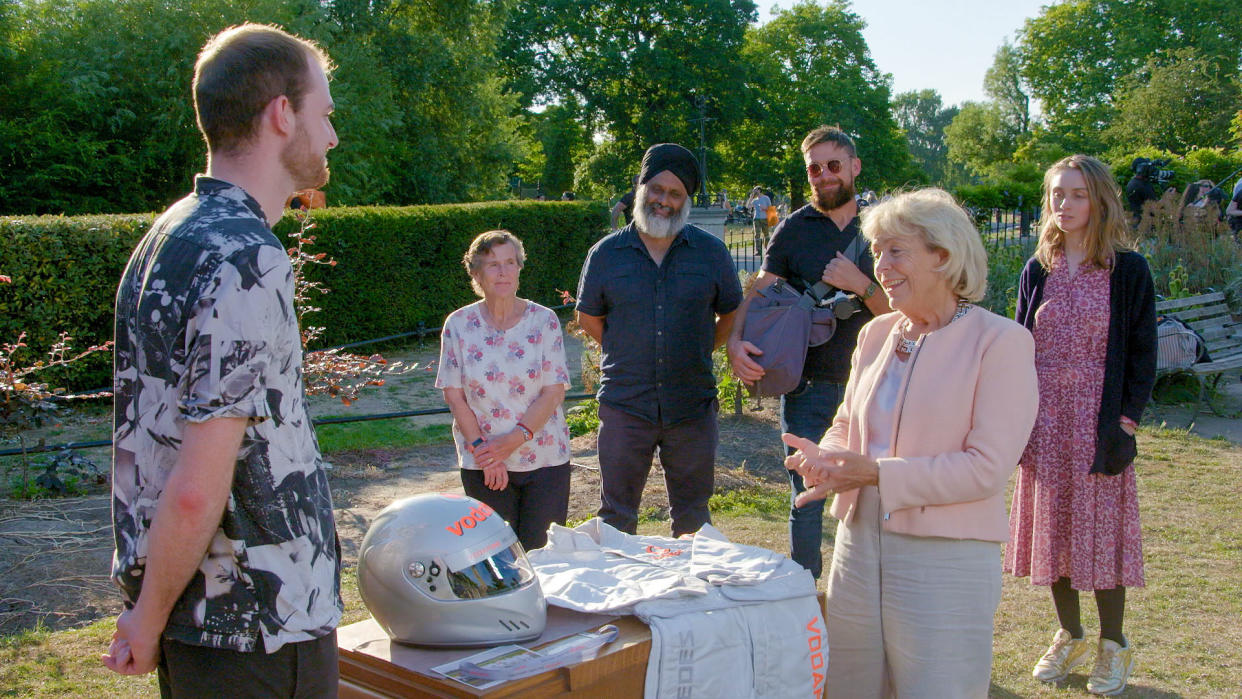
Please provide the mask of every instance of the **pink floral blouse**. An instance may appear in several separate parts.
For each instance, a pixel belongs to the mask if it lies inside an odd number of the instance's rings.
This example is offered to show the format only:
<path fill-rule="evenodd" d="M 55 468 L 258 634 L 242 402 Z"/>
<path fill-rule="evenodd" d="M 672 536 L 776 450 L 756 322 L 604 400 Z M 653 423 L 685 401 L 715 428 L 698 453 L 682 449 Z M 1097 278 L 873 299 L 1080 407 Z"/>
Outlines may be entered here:
<path fill-rule="evenodd" d="M 438 389 L 461 387 L 484 435 L 499 435 L 511 431 L 545 386 L 559 384 L 570 386 L 561 327 L 555 312 L 529 301 L 519 323 L 507 330 L 498 330 L 484 320 L 480 301 L 462 308 L 449 315 L 443 326 L 439 366 L 435 385 Z M 562 465 L 570 460 L 569 433 L 562 405 L 555 412 L 530 441 L 522 445 L 505 461 L 508 471 L 530 471 L 545 466 Z M 453 432 L 460 468 L 477 469 L 459 427 L 454 423 Z"/>

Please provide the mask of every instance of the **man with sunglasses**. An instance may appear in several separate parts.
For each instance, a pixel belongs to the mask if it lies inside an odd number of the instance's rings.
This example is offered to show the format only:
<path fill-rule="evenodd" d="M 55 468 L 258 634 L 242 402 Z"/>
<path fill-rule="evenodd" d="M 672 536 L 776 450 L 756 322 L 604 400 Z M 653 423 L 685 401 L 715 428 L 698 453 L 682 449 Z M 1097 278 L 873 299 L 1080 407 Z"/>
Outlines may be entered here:
<path fill-rule="evenodd" d="M 852 139 L 837 126 L 821 126 L 808 133 L 801 145 L 811 192 L 811 203 L 797 210 L 775 228 L 760 271 L 740 308 L 727 345 L 734 375 L 749 385 L 762 377 L 764 370 L 752 357 L 761 353 L 758 347 L 742 339 L 746 310 L 754 295 L 781 279 L 800 290 L 820 280 L 861 300 L 859 311 L 839 321 L 835 333 L 827 343 L 808 349 L 800 385 L 781 399 L 781 430 L 818 442 L 832 422 L 849 376 L 850 360 L 860 328 L 874 316 L 891 310 L 874 277 L 869 249 L 859 234 L 858 205 L 853 184 L 862 167 Z M 822 569 L 821 540 L 822 534 L 823 500 L 790 509 L 790 557 L 819 579 Z M 789 471 L 793 496 L 805 489 L 799 474 Z"/>

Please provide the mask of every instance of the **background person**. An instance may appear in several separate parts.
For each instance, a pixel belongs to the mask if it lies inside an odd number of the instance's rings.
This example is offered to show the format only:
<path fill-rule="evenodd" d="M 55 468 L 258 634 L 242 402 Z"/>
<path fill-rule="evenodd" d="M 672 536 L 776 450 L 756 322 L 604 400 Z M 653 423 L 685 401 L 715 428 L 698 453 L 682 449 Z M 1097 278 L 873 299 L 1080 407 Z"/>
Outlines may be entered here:
<path fill-rule="evenodd" d="M 850 696 L 986 697 L 989 691 L 994 617 L 1001 593 L 1000 545 L 1007 533 L 1004 491 L 1035 420 L 1037 393 L 1032 337 L 1019 325 L 972 304 L 984 296 L 988 271 L 986 253 L 968 215 L 943 190 L 929 189 L 898 195 L 863 211 L 862 229 L 876 256 L 875 270 L 896 312 L 878 317 L 861 329 L 843 402 L 821 444 L 786 433 L 785 443 L 799 450 L 786 463 L 800 473 L 809 490 L 798 496 L 798 505 L 837 492 L 830 511 L 839 521 L 827 592 L 828 686 Z"/>
<path fill-rule="evenodd" d="M 636 192 L 636 188 L 639 182 L 639 176 L 635 174 L 632 178 L 633 187 L 623 195 L 613 207 L 610 214 L 610 229 L 614 231 L 620 229 L 622 221 L 627 225 L 631 222 Z"/>
<path fill-rule="evenodd" d="M 163 213 L 137 246 L 126 267 L 116 295 L 114 374 L 113 526 L 116 545 L 111 576 L 123 593 L 125 605 L 103 663 L 118 674 L 144 674 L 157 668 L 161 696 L 336 697 L 338 681 L 336 627 L 341 615 L 340 556 L 328 480 L 306 405 L 301 371 L 303 356 L 294 298 L 294 274 L 282 241 L 270 232 L 294 191 L 322 187 L 329 179 L 325 153 L 337 145 L 328 78 L 332 63 L 317 46 L 273 27 L 249 24 L 225 30 L 208 41 L 195 66 L 193 89 L 196 116 L 209 150 L 206 174 L 196 177 L 194 191 Z"/>
<path fill-rule="evenodd" d="M 1242 226 L 1242 189 L 1239 189 L 1230 201 L 1226 207 L 1225 213 L 1227 222 L 1233 234 L 1242 242 Z"/>
<path fill-rule="evenodd" d="M 1219 208 L 1223 195 L 1211 180 L 1203 179 L 1188 184 L 1182 194 L 1177 214 L 1177 222 L 1181 224 L 1186 222 L 1187 215 L 1206 221 L 1208 217 L 1217 218 L 1223 213 Z M 1208 206 L 1215 203 L 1215 207 Z"/>
<path fill-rule="evenodd" d="M 1142 218 L 1144 205 L 1148 202 L 1157 200 L 1159 196 L 1151 183 L 1151 170 L 1155 168 L 1149 162 L 1136 160 L 1133 175 L 1125 189 L 1125 195 L 1131 219 L 1132 225 L 1137 228 Z"/>
<path fill-rule="evenodd" d="M 474 291 L 483 299 L 452 312 L 444 322 L 436 387 L 442 389 L 453 416 L 453 432 L 465 494 L 492 506 L 512 527 L 526 550 L 544 547 L 549 524 L 566 522 L 570 483 L 569 433 L 562 406 L 569 379 L 559 318 L 551 310 L 517 296 L 520 272 L 526 262 L 522 242 L 507 231 L 495 230 L 477 236 L 462 260 Z"/>
<path fill-rule="evenodd" d="M 1035 254 L 1021 273 L 1016 318 L 1034 334 L 1040 393 L 1040 413 L 1022 459 L 1010 517 L 1010 542 L 1005 555 L 1005 569 L 1017 576 L 1030 576 L 1032 584 L 1050 586 L 1060 626 L 1051 645 L 1032 671 L 1035 678 L 1055 682 L 1089 658 L 1079 614 L 1079 590 L 1094 590 L 1101 626 L 1096 662 L 1087 689 L 1095 694 L 1116 694 L 1125 686 L 1135 660 L 1122 630 L 1126 588 L 1145 585 L 1134 461 L 1136 452 L 1135 431 L 1154 384 L 1157 346 L 1153 280 L 1143 255 L 1126 248 L 1127 231 L 1124 210 L 1107 166 L 1090 156 L 1074 155 L 1055 163 L 1044 179 L 1044 220 Z"/>
<path fill-rule="evenodd" d="M 746 202 L 746 206 L 752 213 L 754 254 L 758 256 L 763 254 L 766 249 L 768 241 L 769 226 L 767 218 L 767 210 L 772 204 L 771 198 L 758 186 L 754 186 Z"/>

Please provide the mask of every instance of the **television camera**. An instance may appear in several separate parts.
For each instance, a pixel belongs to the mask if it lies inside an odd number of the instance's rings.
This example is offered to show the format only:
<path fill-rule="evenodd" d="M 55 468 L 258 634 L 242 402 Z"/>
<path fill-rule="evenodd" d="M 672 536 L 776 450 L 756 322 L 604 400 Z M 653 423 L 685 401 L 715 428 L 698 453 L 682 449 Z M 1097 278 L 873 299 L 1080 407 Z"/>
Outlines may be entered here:
<path fill-rule="evenodd" d="M 1154 188 L 1161 189 L 1168 186 L 1174 174 L 1172 170 L 1166 169 L 1170 162 L 1165 159 L 1150 159 L 1138 156 L 1132 163 L 1133 175 L 1146 178 Z"/>

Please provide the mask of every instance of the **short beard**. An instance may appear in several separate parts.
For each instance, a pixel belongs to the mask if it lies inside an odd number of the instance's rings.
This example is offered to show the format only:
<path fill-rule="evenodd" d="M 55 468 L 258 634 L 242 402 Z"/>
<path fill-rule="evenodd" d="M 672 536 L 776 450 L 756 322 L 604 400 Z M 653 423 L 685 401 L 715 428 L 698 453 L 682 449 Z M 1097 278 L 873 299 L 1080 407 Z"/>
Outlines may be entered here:
<path fill-rule="evenodd" d="M 674 215 L 668 218 L 655 214 L 647 203 L 647 193 L 645 184 L 640 184 L 636 189 L 633 211 L 633 220 L 638 231 L 649 237 L 656 239 L 662 239 L 672 237 L 681 231 L 688 222 L 690 211 L 688 198 Z"/>
<path fill-rule="evenodd" d="M 835 192 L 826 198 L 821 195 L 818 189 L 811 187 L 811 203 L 816 210 L 826 214 L 841 207 L 854 200 L 857 193 L 852 180 L 848 183 L 842 182 L 837 188 Z"/>
<path fill-rule="evenodd" d="M 294 182 L 294 190 L 319 189 L 329 182 L 330 173 L 326 165 L 326 158 L 322 155 L 317 156 L 311 149 L 309 136 L 303 127 L 299 126 L 292 140 L 281 152 L 280 161 Z"/>

